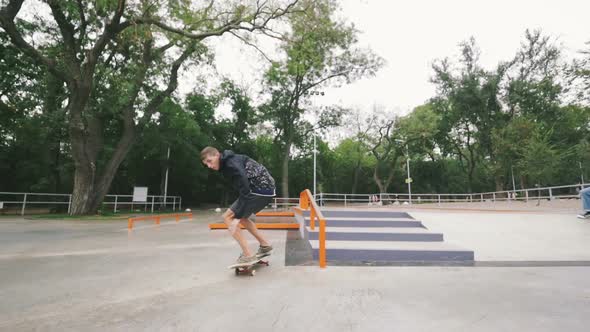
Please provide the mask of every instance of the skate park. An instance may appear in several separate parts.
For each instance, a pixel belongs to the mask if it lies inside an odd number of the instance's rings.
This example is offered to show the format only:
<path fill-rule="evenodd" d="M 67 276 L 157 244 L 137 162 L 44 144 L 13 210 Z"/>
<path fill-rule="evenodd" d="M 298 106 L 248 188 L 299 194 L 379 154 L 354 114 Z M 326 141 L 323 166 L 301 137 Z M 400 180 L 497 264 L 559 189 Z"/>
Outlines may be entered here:
<path fill-rule="evenodd" d="M 422 331 L 432 329 L 494 331 L 511 328 L 544 331 L 566 328 L 572 331 L 584 331 L 589 323 L 590 294 L 586 283 L 590 274 L 590 223 L 575 218 L 573 203 L 549 210 L 529 208 L 508 209 L 513 203 L 493 207 L 473 206 L 463 203 L 461 207 L 367 206 L 324 208 L 326 227 L 327 264 L 323 269 L 310 248 L 311 229 L 304 238 L 300 229 L 265 229 L 275 248 L 268 267 L 260 267 L 255 277 L 236 277 L 226 264 L 236 257 L 235 241 L 223 230 L 210 229 L 209 225 L 220 221 L 218 212 L 194 210 L 191 217 L 163 219 L 157 225 L 154 220 L 138 221 L 130 231 L 127 219 L 94 221 L 86 220 L 42 220 L 5 216 L 0 219 L 1 252 L 0 259 L 2 294 L 0 305 L 0 329 L 8 331 L 42 330 L 47 331 L 107 330 L 114 331 L 219 331 L 239 327 L 247 330 L 276 331 L 326 330 L 381 331 L 385 325 L 406 331 Z M 402 242 L 410 233 L 415 244 L 444 237 L 446 254 L 435 257 L 442 261 L 418 264 L 424 257 L 398 255 L 395 262 L 384 262 L 382 256 L 362 257 L 338 256 L 334 242 Z M 384 233 L 366 233 L 380 228 L 377 224 L 356 231 L 347 225 L 332 228 L 329 223 L 346 222 L 367 214 L 366 221 L 421 223 L 420 232 L 404 223 L 391 227 Z M 256 217 L 256 223 L 295 222 L 294 217 L 273 217 Z M 462 263 L 449 261 L 449 248 L 458 248 L 473 255 L 450 256 Z M 361 233 L 361 239 L 346 237 Z M 435 235 L 429 238 L 420 238 L 425 234 Z"/>
<path fill-rule="evenodd" d="M 43 331 L 267 331 L 271 332 L 460 331 L 587 331 L 590 324 L 590 51 L 589 1 L 550 2 L 502 0 L 475 4 L 469 1 L 267 0 L 202 1 L 102 0 L 1 0 L 0 11 L 0 332 Z"/>

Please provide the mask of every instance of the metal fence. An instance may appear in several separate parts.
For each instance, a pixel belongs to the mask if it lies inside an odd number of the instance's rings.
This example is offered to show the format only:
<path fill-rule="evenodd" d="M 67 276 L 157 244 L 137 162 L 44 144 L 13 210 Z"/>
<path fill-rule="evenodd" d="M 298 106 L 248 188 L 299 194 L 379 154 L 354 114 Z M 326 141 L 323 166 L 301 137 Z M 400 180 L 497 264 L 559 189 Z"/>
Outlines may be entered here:
<path fill-rule="evenodd" d="M 270 205 L 270 208 L 274 210 L 288 210 L 292 207 L 300 205 L 299 204 L 299 198 L 289 198 L 275 197 Z"/>
<path fill-rule="evenodd" d="M 465 194 L 437 194 L 427 193 L 423 194 L 393 193 L 360 194 L 320 193 L 316 195 L 316 200 L 319 204 L 324 206 L 335 205 L 341 205 L 348 206 L 374 204 L 376 205 L 399 204 L 441 203 L 456 202 L 488 202 L 511 201 L 522 201 L 527 202 L 531 200 L 538 200 L 575 199 L 579 198 L 579 190 L 590 184 L 575 184 L 571 185 L 544 187 L 539 187 L 523 189 Z"/>
<path fill-rule="evenodd" d="M 465 194 L 434 194 L 430 193 L 422 194 L 394 193 L 359 194 L 321 193 L 315 195 L 316 202 L 322 206 L 348 206 L 374 204 L 376 205 L 433 203 L 464 202 L 528 201 L 532 200 L 579 199 L 579 190 L 589 184 L 575 184 L 570 185 L 534 188 Z M 72 194 L 4 192 L 0 192 L 0 213 L 14 214 L 39 213 L 70 213 Z M 170 208 L 174 211 L 182 209 L 182 197 L 174 196 L 148 195 L 146 202 L 133 202 L 133 195 L 106 195 L 102 204 L 103 210 L 117 212 L 124 211 L 145 212 Z M 299 198 L 287 198 L 275 197 L 268 207 L 275 210 L 287 210 L 299 204 Z"/>
<path fill-rule="evenodd" d="M 30 213 L 69 213 L 71 209 L 72 194 L 38 193 L 4 192 L 0 192 L 0 211 L 3 213 L 19 213 L 24 216 L 26 212 Z M 133 202 L 133 195 L 106 195 L 102 204 L 104 210 L 116 212 L 128 210 L 129 211 L 149 211 L 154 212 L 155 209 L 165 209 L 171 207 L 173 211 L 181 210 L 182 204 L 182 197 L 178 196 L 168 196 L 148 195 L 146 202 Z"/>

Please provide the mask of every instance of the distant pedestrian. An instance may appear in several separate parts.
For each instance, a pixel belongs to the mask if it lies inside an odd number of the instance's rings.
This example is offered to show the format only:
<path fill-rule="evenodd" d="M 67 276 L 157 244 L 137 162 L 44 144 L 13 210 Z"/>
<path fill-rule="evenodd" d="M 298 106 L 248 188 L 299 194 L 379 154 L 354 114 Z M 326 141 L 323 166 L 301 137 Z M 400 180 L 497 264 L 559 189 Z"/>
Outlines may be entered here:
<path fill-rule="evenodd" d="M 578 215 L 577 216 L 578 218 L 583 219 L 590 217 L 590 187 L 583 189 L 579 192 L 582 203 L 583 210 L 585 211 Z"/>

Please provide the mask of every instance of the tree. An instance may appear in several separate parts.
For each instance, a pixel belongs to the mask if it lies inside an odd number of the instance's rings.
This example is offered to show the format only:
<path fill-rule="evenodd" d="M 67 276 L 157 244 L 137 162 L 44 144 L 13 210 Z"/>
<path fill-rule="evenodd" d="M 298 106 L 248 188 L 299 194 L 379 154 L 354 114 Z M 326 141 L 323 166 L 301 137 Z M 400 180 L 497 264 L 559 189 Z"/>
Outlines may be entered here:
<path fill-rule="evenodd" d="M 148 0 L 128 1 L 78 1 L 48 0 L 47 4 L 53 20 L 45 21 L 35 18 L 27 20 L 17 17 L 25 0 L 9 0 L 0 10 L 0 25 L 16 48 L 50 73 L 65 86 L 68 101 L 66 109 L 71 152 L 75 168 L 71 214 L 86 214 L 95 212 L 109 188 L 118 168 L 141 131 L 164 100 L 172 95 L 177 85 L 178 71 L 189 58 L 197 62 L 206 61 L 203 55 L 208 51 L 202 43 L 205 39 L 229 32 L 237 33 L 259 31 L 268 33 L 268 23 L 282 17 L 292 10 L 297 0 L 280 8 L 263 1 L 250 5 L 209 2 L 195 9 L 189 2 L 172 1 L 159 6 Z M 121 127 L 120 137 L 104 163 L 99 163 L 99 155 L 104 153 L 104 136 L 108 121 Z M 114 96 L 100 94 L 115 77 L 119 88 Z M 33 43 L 33 35 L 22 26 L 31 26 L 40 42 Z M 116 100 L 105 114 L 106 102 Z"/>
<path fill-rule="evenodd" d="M 401 144 L 396 141 L 400 138 L 396 133 L 398 122 L 398 117 L 385 113 L 379 106 L 375 105 L 371 116 L 375 125 L 370 132 L 369 147 L 371 153 L 375 159 L 373 171 L 373 179 L 381 194 L 386 192 L 393 179 L 397 161 L 401 153 Z"/>
<path fill-rule="evenodd" d="M 262 108 L 266 119 L 271 121 L 276 131 L 276 143 L 280 148 L 282 159 L 282 175 L 281 188 L 283 197 L 289 197 L 289 162 L 293 146 L 302 143 L 309 132 L 337 124 L 343 109 L 336 107 L 330 107 L 323 110 L 313 125 L 302 117 L 310 105 L 308 96 L 316 90 L 329 84 L 336 85 L 351 82 L 361 77 L 373 75 L 382 64 L 382 60 L 369 51 L 356 48 L 358 32 L 351 25 L 335 20 L 336 2 L 331 0 L 313 1 L 302 1 L 302 10 L 290 16 L 289 22 L 292 31 L 285 39 L 281 47 L 285 55 L 285 60 L 273 63 L 266 74 L 266 82 L 270 95 L 270 100 Z"/>

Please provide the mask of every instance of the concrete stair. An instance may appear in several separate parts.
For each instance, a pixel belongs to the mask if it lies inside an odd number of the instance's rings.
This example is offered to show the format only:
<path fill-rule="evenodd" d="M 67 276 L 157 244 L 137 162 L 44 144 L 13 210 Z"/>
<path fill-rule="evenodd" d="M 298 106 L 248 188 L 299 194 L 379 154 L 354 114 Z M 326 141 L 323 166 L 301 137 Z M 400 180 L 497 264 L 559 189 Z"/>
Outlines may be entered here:
<path fill-rule="evenodd" d="M 473 261 L 473 251 L 466 250 L 443 242 L 414 242 L 390 241 L 386 242 L 382 241 L 334 241 L 326 240 L 326 255 L 328 261 L 348 261 L 352 262 L 365 261 L 390 262 L 412 262 L 416 263 L 429 262 L 444 262 Z M 315 240 L 310 240 L 314 259 L 317 259 L 319 255 L 319 241 Z"/>
<path fill-rule="evenodd" d="M 431 232 L 425 228 L 411 227 L 335 227 L 331 226 L 326 228 L 326 239 L 338 241 L 413 241 L 420 242 L 424 241 L 433 242 L 439 242 L 443 241 L 443 234 Z M 315 240 L 319 239 L 319 227 L 315 226 L 315 230 L 311 230 L 307 225 L 308 236 L 309 240 Z"/>
<path fill-rule="evenodd" d="M 371 262 L 387 264 L 466 264 L 472 263 L 474 259 L 474 252 L 469 250 L 445 243 L 443 234 L 429 231 L 422 223 L 404 212 L 365 210 L 327 209 L 321 211 L 326 220 L 326 255 L 328 263 L 332 262 L 357 264 L 364 262 Z M 314 259 L 318 259 L 319 245 L 319 224 L 316 219 L 315 229 L 311 230 L 310 226 L 309 211 L 304 211 L 303 215 L 296 215 L 303 237 L 309 240 Z"/>

